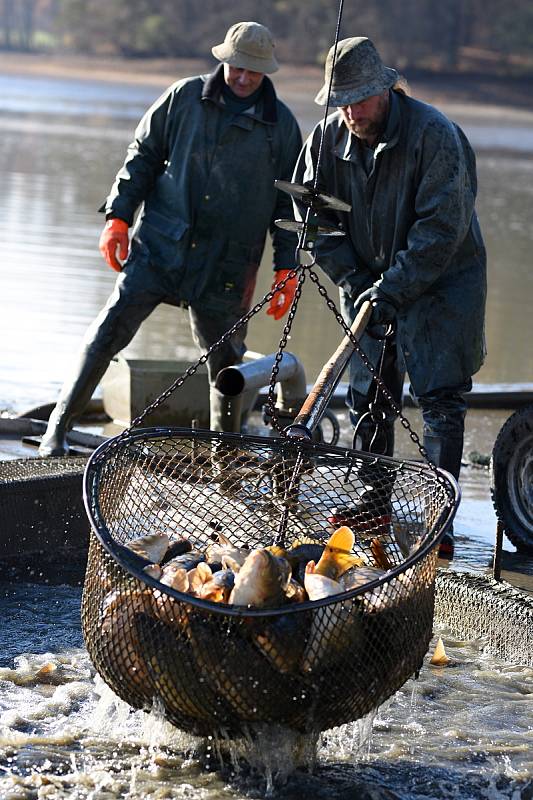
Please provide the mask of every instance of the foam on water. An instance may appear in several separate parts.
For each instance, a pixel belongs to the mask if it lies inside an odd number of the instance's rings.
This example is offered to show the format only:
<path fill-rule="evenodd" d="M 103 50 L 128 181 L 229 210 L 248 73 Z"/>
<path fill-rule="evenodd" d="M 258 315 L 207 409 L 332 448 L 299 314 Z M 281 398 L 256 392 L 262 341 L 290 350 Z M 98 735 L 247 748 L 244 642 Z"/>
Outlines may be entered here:
<path fill-rule="evenodd" d="M 315 736 L 298 735 L 274 726 L 253 727 L 245 739 L 233 742 L 219 737 L 202 740 L 179 731 L 165 721 L 161 707 L 157 702 L 149 713 L 134 710 L 113 694 L 99 676 L 95 676 L 84 650 L 21 656 L 12 667 L 0 672 L 0 797 L 4 800 L 45 798 L 87 800 L 114 800 L 118 798 L 186 798 L 190 800 L 271 796 L 288 800 L 307 798 L 330 800 L 350 797 L 413 800 L 442 797 L 448 800 L 524 800 L 533 783 L 533 731 L 529 722 L 533 708 L 533 668 L 505 665 L 483 651 L 483 642 L 467 643 L 454 640 L 444 628 L 441 632 L 451 661 L 449 667 L 423 667 L 419 681 L 410 680 L 394 698 L 365 718 Z"/>

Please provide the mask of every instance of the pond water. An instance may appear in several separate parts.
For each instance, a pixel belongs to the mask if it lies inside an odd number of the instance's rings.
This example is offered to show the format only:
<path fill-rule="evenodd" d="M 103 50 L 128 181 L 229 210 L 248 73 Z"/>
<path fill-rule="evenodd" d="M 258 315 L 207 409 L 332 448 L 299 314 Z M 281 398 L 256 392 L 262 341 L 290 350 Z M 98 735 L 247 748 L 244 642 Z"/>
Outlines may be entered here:
<path fill-rule="evenodd" d="M 3 145 L 0 154 L 0 266 L 2 285 L 0 335 L 4 343 L 0 377 L 0 405 L 12 409 L 54 398 L 81 336 L 110 293 L 115 276 L 100 257 L 97 246 L 103 219 L 97 212 L 123 159 L 136 121 L 163 87 L 5 75 L 0 68 L 0 127 Z M 463 124 L 477 150 L 479 178 L 478 210 L 488 250 L 489 286 L 487 313 L 488 360 L 475 379 L 484 383 L 533 381 L 533 325 L 530 310 L 533 286 L 533 229 L 529 221 L 533 195 L 533 144 L 523 130 L 533 130 L 533 112 L 506 112 L 504 121 L 491 115 L 481 120 L 469 109 L 459 108 L 455 119 Z M 302 361 L 310 383 L 341 339 L 340 328 L 311 283 L 307 283 L 288 346 Z M 125 355 L 156 358 L 196 358 L 185 312 L 163 305 L 144 323 Z M 249 325 L 249 349 L 264 353 L 276 351 L 282 327 L 261 311 Z M 301 97 L 295 105 L 305 133 L 321 113 L 309 98 Z M 271 287 L 268 247 L 256 290 L 257 300 Z M 335 289 L 325 280 L 325 285 L 335 297 Z"/>
<path fill-rule="evenodd" d="M 332 732 L 318 744 L 316 770 L 311 774 L 313 743 L 304 742 L 303 768 L 283 782 L 290 769 L 294 743 L 282 735 L 261 742 L 246 758 L 259 766 L 256 773 L 236 768 L 238 753 L 221 768 L 212 742 L 212 769 L 207 771 L 193 741 L 164 724 L 156 708 L 148 717 L 119 703 L 94 675 L 80 636 L 78 588 L 1 584 L 0 591 L 0 798 L 51 798 L 106 800 L 113 798 L 260 798 L 275 783 L 278 797 L 349 798 L 475 798 L 524 800 L 533 796 L 532 723 L 533 671 L 526 667 L 504 665 L 483 652 L 483 642 L 463 643 L 441 631 L 453 665 L 437 669 L 425 664 L 418 680 L 411 680 L 374 718 Z M 0 74 L 0 180 L 0 229 L 1 317 L 0 410 L 16 412 L 55 398 L 79 339 L 113 287 L 114 277 L 96 250 L 103 217 L 96 213 L 119 166 L 135 122 L 163 87 Z M 472 109 L 459 109 L 457 117 L 477 149 L 479 176 L 479 214 L 489 252 L 489 293 L 487 313 L 488 360 L 476 379 L 483 383 L 533 381 L 532 318 L 531 313 L 533 232 L 530 217 L 533 194 L 533 113 L 481 119 Z M 462 478 L 463 500 L 458 515 L 459 548 L 454 568 L 487 571 L 495 523 L 485 470 L 464 469 Z M 302 361 L 311 382 L 342 336 L 335 322 L 308 281 L 289 346 Z M 142 328 L 126 352 L 133 357 L 196 359 L 184 313 L 161 306 Z M 469 413 L 465 450 L 487 453 L 508 411 Z M 263 353 L 275 352 L 282 328 L 263 313 L 251 322 L 248 347 Z M 318 116 L 309 99 L 300 97 L 295 105 L 305 133 Z M 267 251 L 256 293 L 258 299 L 269 289 L 271 279 Z M 399 438 L 400 455 L 413 455 L 411 441 Z M 415 428 L 419 422 L 415 411 L 407 412 Z"/>
<path fill-rule="evenodd" d="M 363 720 L 326 732 L 317 743 L 310 737 L 293 737 L 283 730 L 259 731 L 254 745 L 230 745 L 210 740 L 202 742 L 167 725 L 156 706 L 150 714 L 134 711 L 117 699 L 94 673 L 75 623 L 79 610 L 80 589 L 0 584 L 0 612 L 3 620 L 0 668 L 0 797 L 4 800 L 33 800 L 37 798 L 92 800 L 183 798 L 200 800 L 261 798 L 268 794 L 284 800 L 299 800 L 303 797 L 346 800 L 424 800 L 442 798 L 449 800 L 527 800 L 533 789 L 533 757 L 531 716 L 533 708 L 533 669 L 526 667 L 506 665 L 484 653 L 482 641 L 460 642 L 440 628 L 451 663 L 446 667 L 431 667 L 428 656 L 417 680 L 411 678 L 389 702 Z M 30 652 L 11 657 L 28 645 L 32 645 Z M 17 645 L 4 647 L 11 638 L 17 638 Z M 46 609 L 46 623 L 36 623 Z M 12 622 L 9 614 L 19 609 Z"/>

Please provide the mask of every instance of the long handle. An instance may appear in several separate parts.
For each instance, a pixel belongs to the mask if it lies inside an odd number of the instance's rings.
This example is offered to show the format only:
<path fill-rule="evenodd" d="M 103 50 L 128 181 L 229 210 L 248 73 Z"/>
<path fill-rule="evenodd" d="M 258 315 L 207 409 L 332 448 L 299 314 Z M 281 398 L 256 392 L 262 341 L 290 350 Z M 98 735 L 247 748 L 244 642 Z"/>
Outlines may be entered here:
<path fill-rule="evenodd" d="M 323 367 L 308 396 L 302 406 L 292 425 L 287 429 L 287 435 L 302 438 L 311 438 L 312 433 L 321 420 L 333 393 L 355 349 L 350 337 L 345 336 L 336 350 Z M 367 325 L 372 312 L 372 304 L 367 300 L 361 307 L 350 329 L 352 336 L 359 340 Z"/>

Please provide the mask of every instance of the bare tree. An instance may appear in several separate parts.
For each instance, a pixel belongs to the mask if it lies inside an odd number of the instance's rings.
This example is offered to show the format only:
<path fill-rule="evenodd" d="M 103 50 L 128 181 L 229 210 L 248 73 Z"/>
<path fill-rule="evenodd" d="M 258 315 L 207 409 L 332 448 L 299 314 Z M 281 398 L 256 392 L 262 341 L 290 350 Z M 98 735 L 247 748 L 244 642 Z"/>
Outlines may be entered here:
<path fill-rule="evenodd" d="M 14 17 L 14 0 L 3 0 L 2 13 L 2 18 L 1 22 L 3 35 L 3 43 L 5 48 L 8 49 L 12 48 Z"/>
<path fill-rule="evenodd" d="M 22 49 L 27 50 L 31 49 L 34 31 L 34 20 L 35 16 L 36 0 L 21 0 L 20 14 L 19 19 L 19 42 Z"/>
<path fill-rule="evenodd" d="M 272 27 L 279 56 L 285 62 L 322 63 L 334 37 L 338 11 L 338 0 L 236 0 L 232 3 L 222 0 L 114 0 L 47 0 L 58 5 L 56 10 L 65 45 L 78 51 L 112 53 L 141 56 L 207 57 L 213 43 L 220 40 L 228 26 L 239 20 L 255 20 Z M 529 0 L 465 0 L 405 0 L 399 5 L 396 0 L 378 0 L 372 4 L 359 0 L 350 0 L 344 4 L 341 37 L 367 35 L 374 40 L 385 60 L 400 68 L 459 68 L 465 47 L 481 49 L 513 58 L 533 59 L 533 3 Z M 16 3 L 27 3 L 24 41 L 28 44 L 33 19 L 31 13 L 35 0 L 1 0 L 4 47 L 12 46 L 14 39 L 13 9 Z"/>

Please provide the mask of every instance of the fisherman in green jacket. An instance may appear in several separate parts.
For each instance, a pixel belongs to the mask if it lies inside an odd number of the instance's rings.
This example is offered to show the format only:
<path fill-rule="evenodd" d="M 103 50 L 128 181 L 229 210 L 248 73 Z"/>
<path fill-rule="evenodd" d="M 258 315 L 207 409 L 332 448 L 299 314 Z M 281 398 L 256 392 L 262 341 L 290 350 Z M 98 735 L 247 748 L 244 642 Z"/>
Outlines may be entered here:
<path fill-rule="evenodd" d="M 365 299 L 373 304 L 370 329 L 393 322 L 396 334 L 387 339 L 381 377 L 400 407 L 405 373 L 409 376 L 411 390 L 423 415 L 423 444 L 432 462 L 458 478 L 461 464 L 466 406 L 464 396 L 472 387 L 472 376 L 480 367 L 485 356 L 484 319 L 486 293 L 486 254 L 474 206 L 477 186 L 474 154 L 462 130 L 433 107 L 405 95 L 397 71 L 384 66 L 372 42 L 363 36 L 340 41 L 333 69 L 333 47 L 326 60 L 325 83 L 315 101 L 325 106 L 332 72 L 330 104 L 336 111 L 326 119 L 321 161 L 318 167 L 318 187 L 352 205 L 350 213 L 324 213 L 325 220 L 344 227 L 347 236 L 320 239 L 316 261 L 340 288 L 342 312 L 347 323 L 351 323 Z M 348 402 L 360 449 L 370 450 L 375 425 L 366 413 L 376 392 L 370 372 L 356 353 L 351 360 Z M 293 178 L 299 184 L 315 180 L 323 123 L 318 125 L 306 141 Z M 381 453 L 392 455 L 394 413 L 382 394 L 374 405 L 375 419 L 384 419 Z M 382 341 L 366 333 L 360 343 L 376 367 L 382 348 Z M 449 534 L 441 547 L 441 556 L 453 556 L 453 535 Z M 379 492 L 369 484 L 367 501 L 379 509 Z"/>
<path fill-rule="evenodd" d="M 108 265 L 119 273 L 114 290 L 103 310 L 87 331 L 74 372 L 64 385 L 39 449 L 41 457 L 67 453 L 65 435 L 73 417 L 81 414 L 114 355 L 128 345 L 143 321 L 162 302 L 188 308 L 193 340 L 204 353 L 250 309 L 256 277 L 269 229 L 273 240 L 275 283 L 285 278 L 293 264 L 297 237 L 276 227 L 273 220 L 293 215 L 290 198 L 275 188 L 275 179 L 290 180 L 301 145 L 301 134 L 292 112 L 278 99 L 268 75 L 278 69 L 270 30 L 252 21 L 230 26 L 223 43 L 212 48 L 212 53 L 221 63 L 213 73 L 176 82 L 153 105 L 142 118 L 104 207 L 107 221 L 100 240 L 100 250 Z M 209 357 L 207 364 L 210 386 L 211 428 L 223 430 L 222 398 L 213 385 L 219 369 L 240 362 L 246 349 L 244 339 L 247 330 L 243 327 Z M 271 302 L 267 313 L 277 320 L 288 310 L 298 281 L 293 277 Z"/>

